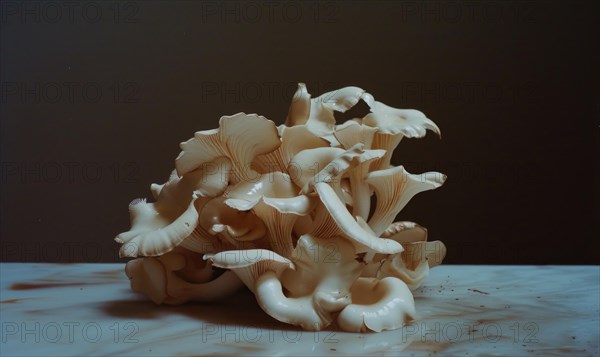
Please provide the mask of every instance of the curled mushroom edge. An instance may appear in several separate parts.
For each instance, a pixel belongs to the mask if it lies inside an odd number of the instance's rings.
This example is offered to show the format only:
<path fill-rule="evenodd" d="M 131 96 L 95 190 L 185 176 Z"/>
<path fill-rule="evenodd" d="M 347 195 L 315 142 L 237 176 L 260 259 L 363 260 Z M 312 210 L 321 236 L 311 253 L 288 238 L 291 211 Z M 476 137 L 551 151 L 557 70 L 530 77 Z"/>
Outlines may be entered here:
<path fill-rule="evenodd" d="M 431 268 L 441 264 L 447 248 L 441 241 L 428 241 L 428 230 L 415 222 L 394 221 L 417 193 L 437 189 L 445 183 L 446 176 L 438 172 L 411 174 L 402 165 L 392 165 L 392 154 L 404 138 L 423 138 L 429 130 L 441 137 L 440 127 L 419 110 L 394 108 L 380 102 L 362 88 L 349 86 L 313 97 L 304 83 L 299 83 L 283 124 L 278 125 L 261 115 L 240 113 L 221 117 L 217 129 L 197 131 L 192 138 L 180 144 L 181 152 L 175 160 L 175 167 L 166 183 L 150 185 L 152 200 L 136 199 L 129 206 L 131 228 L 115 237 L 120 245 L 119 256 L 131 258 L 124 268 L 132 289 L 157 304 L 177 305 L 189 302 L 210 302 L 225 299 L 244 287 L 250 290 L 265 313 L 278 320 L 308 330 L 320 330 L 332 325 L 349 332 L 375 332 L 398 329 L 409 320 L 417 318 L 417 310 L 412 292 L 424 283 Z M 346 112 L 362 100 L 370 112 L 342 123 L 336 122 L 335 112 Z"/>

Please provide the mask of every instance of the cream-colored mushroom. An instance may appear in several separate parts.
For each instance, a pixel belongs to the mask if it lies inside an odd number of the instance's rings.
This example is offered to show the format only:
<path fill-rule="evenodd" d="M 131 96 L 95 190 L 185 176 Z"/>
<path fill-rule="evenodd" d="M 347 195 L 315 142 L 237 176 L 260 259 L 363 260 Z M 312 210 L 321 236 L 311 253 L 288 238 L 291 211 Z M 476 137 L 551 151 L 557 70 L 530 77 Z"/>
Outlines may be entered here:
<path fill-rule="evenodd" d="M 177 172 L 182 175 L 197 168 L 206 163 L 214 160 L 219 157 L 228 157 L 232 164 L 232 174 L 230 179 L 234 184 L 243 181 L 255 180 L 259 176 L 251 167 L 251 163 L 257 155 L 268 153 L 278 148 L 281 144 L 276 126 L 273 122 L 261 116 L 254 114 L 239 113 L 232 116 L 225 116 L 220 119 L 220 125 L 219 129 L 196 132 L 194 138 L 180 144 L 182 151 L 176 160 Z"/>
<path fill-rule="evenodd" d="M 402 221 L 393 223 L 381 234 L 381 237 L 391 239 L 403 245 L 403 248 L 406 243 L 423 242 L 427 240 L 427 229 L 413 222 Z M 381 254 L 378 253 L 374 255 L 371 261 L 365 267 L 362 272 L 361 276 L 366 277 L 378 277 L 382 266 L 386 259 L 393 259 L 393 255 Z"/>
<path fill-rule="evenodd" d="M 374 135 L 372 149 L 382 149 L 386 150 L 386 155 L 372 166 L 376 169 L 386 169 L 390 167 L 390 161 L 393 152 L 400 142 L 403 137 L 414 138 L 419 138 L 425 136 L 427 129 L 434 131 L 436 134 L 441 135 L 440 130 L 436 124 L 425 116 L 422 112 L 412 109 L 399 109 L 388 106 L 380 102 L 376 101 L 372 98 L 365 100 L 371 109 L 371 112 L 362 119 L 362 124 L 373 127 L 378 128 L 378 132 Z"/>
<path fill-rule="evenodd" d="M 204 229 L 201 225 L 198 225 L 190 235 L 182 241 L 180 245 L 181 247 L 197 253 L 215 253 L 226 250 L 247 248 L 247 247 L 245 242 L 239 242 L 234 245 L 225 240 L 217 238 Z M 256 246 L 252 245 L 253 249 Z"/>
<path fill-rule="evenodd" d="M 308 193 L 314 190 L 318 195 L 326 210 L 320 210 L 318 215 L 314 217 L 312 227 L 304 229 L 303 233 L 307 232 L 320 235 L 326 231 L 335 234 L 339 233 L 353 241 L 358 253 L 367 252 L 395 253 L 402 251 L 401 245 L 394 241 L 378 238 L 360 216 L 353 217 L 348 210 L 344 201 L 344 197 L 341 187 L 341 176 L 352 170 L 361 170 L 361 166 L 383 155 L 382 151 L 362 149 L 362 144 L 358 143 L 348 150 L 336 148 L 326 148 L 309 150 L 295 156 L 292 162 L 298 162 L 298 168 L 306 167 L 311 161 L 321 159 L 321 164 L 327 163 L 317 174 L 297 176 L 295 183 L 304 185 L 302 192 Z M 324 216 L 326 213 L 329 217 Z"/>
<path fill-rule="evenodd" d="M 405 170 L 403 166 L 399 166 L 384 170 L 374 171 L 369 174 L 366 180 L 376 192 L 377 202 L 374 213 L 369 221 L 369 225 L 377 235 L 381 235 L 393 221 L 398 213 L 402 210 L 412 197 L 421 192 L 434 189 L 439 187 L 444 183 L 446 176 L 437 172 L 429 172 L 419 175 L 410 174 Z"/>
<path fill-rule="evenodd" d="M 337 323 L 343 331 L 358 332 L 392 330 L 400 327 L 408 320 L 414 318 L 416 314 L 413 296 L 407 285 L 397 278 L 388 277 L 381 280 L 373 278 L 358 278 L 351 288 L 352 303 L 345 307 L 340 313 L 337 319 Z"/>
<path fill-rule="evenodd" d="M 189 301 L 197 301 L 206 302 L 218 300 L 227 297 L 244 286 L 234 273 L 226 272 L 214 279 L 211 265 L 203 261 L 200 256 L 194 257 L 194 253 L 181 248 L 176 249 L 158 258 L 150 257 L 136 259 L 128 262 L 126 266 L 126 273 L 131 281 L 131 286 L 133 290 L 144 294 L 157 304 L 177 305 Z"/>
<path fill-rule="evenodd" d="M 343 113 L 357 104 L 359 100 L 369 93 L 358 87 L 345 87 L 338 90 L 325 93 L 318 97 L 311 100 L 310 109 L 310 115 L 306 125 L 312 132 L 320 136 L 324 136 L 331 135 L 335 129 L 335 122 L 334 111 Z"/>
<path fill-rule="evenodd" d="M 379 129 L 376 127 L 371 127 L 366 125 L 362 125 L 354 121 L 349 121 L 344 125 L 337 126 L 334 135 L 339 143 L 345 149 L 349 149 L 357 144 L 362 144 L 365 149 L 371 149 L 374 137 L 374 136 Z"/>
<path fill-rule="evenodd" d="M 327 326 L 333 321 L 335 314 L 351 302 L 349 289 L 360 273 L 362 265 L 355 260 L 355 250 L 349 242 L 342 238 L 322 239 L 309 235 L 305 235 L 300 238 L 292 256 L 292 261 L 269 251 L 240 251 L 224 252 L 208 257 L 215 266 L 233 270 L 254 293 L 261 308 L 271 316 L 280 321 L 300 326 L 305 329 L 319 330 Z"/>
<path fill-rule="evenodd" d="M 383 237 L 392 239 L 402 244 L 406 243 L 410 243 L 423 241 L 427 241 L 427 229 L 414 222 L 404 221 L 396 222 L 389 225 L 388 228 L 380 235 Z"/>
<path fill-rule="evenodd" d="M 218 158 L 210 163 L 217 169 L 207 169 L 208 165 L 191 171 L 180 177 L 172 175 L 169 181 L 159 189 L 155 186 L 154 192 L 158 195 L 157 202 L 148 204 L 145 199 L 134 200 L 130 205 L 131 229 L 118 235 L 114 240 L 123 244 L 120 250 L 120 257 L 157 256 L 168 252 L 178 245 L 192 233 L 198 222 L 198 209 L 209 197 L 213 197 L 222 193 L 227 185 L 226 172 L 229 167 L 229 160 L 225 158 Z"/>
<path fill-rule="evenodd" d="M 413 109 L 399 109 L 391 107 L 383 103 L 373 100 L 365 100 L 370 107 L 371 112 L 362 119 L 362 124 L 378 128 L 380 133 L 394 134 L 401 134 L 406 137 L 411 138 L 419 138 L 425 136 L 427 130 L 433 130 L 436 134 L 441 135 L 439 127 L 430 119 L 426 117 L 424 113 Z"/>
<path fill-rule="evenodd" d="M 263 249 L 250 249 L 246 250 L 236 250 L 226 251 L 215 254 L 207 254 L 204 258 L 212 263 L 213 266 L 231 270 L 250 290 L 256 294 L 256 282 L 258 278 L 266 272 L 273 272 L 277 277 L 281 276 L 282 272 L 287 269 L 293 269 L 294 265 L 290 260 L 272 251 Z"/>
<path fill-rule="evenodd" d="M 271 316 L 280 321 L 300 326 L 305 329 L 319 330 L 329 325 L 333 320 L 337 312 L 350 303 L 349 290 L 352 283 L 360 274 L 361 264 L 355 260 L 356 253 L 352 245 L 343 238 L 321 239 L 307 234 L 300 238 L 292 255 L 293 269 L 277 269 L 272 266 L 288 268 L 285 264 L 290 261 L 280 256 L 264 253 L 259 256 L 269 257 L 261 260 L 269 262 L 267 267 L 257 265 L 249 266 L 245 263 L 240 263 L 244 271 L 230 264 L 223 264 L 216 258 L 226 256 L 230 252 L 223 252 L 211 258 L 216 266 L 233 269 L 254 293 L 261 308 Z"/>
<path fill-rule="evenodd" d="M 367 220 L 370 212 L 370 199 L 372 192 L 366 180 L 371 165 L 371 161 L 367 161 L 358 168 L 349 171 L 349 180 L 351 191 L 353 211 L 353 215 L 362 217 L 365 220 Z M 366 149 L 370 149 L 372 144 L 373 138 L 378 129 L 356 124 L 354 125 L 349 125 L 334 132 L 336 138 L 345 149 L 349 149 L 357 144 L 361 143 Z M 384 151 L 379 151 L 381 154 L 385 155 Z"/>
<path fill-rule="evenodd" d="M 267 229 L 263 221 L 251 212 L 242 211 L 232 208 L 225 203 L 227 197 L 219 197 L 211 200 L 203 207 L 199 223 L 202 228 L 211 235 L 217 235 L 231 245 L 237 249 L 243 248 L 241 243 L 255 241 L 263 237 L 267 234 Z M 246 245 L 247 249 L 252 245 Z"/>
<path fill-rule="evenodd" d="M 335 320 L 343 330 L 355 332 L 376 331 L 399 328 L 406 320 L 415 317 L 414 301 L 410 291 L 421 284 L 431 268 L 441 262 L 447 249 L 441 242 L 427 242 L 427 230 L 413 222 L 392 222 L 411 198 L 420 192 L 437 188 L 444 183 L 445 176 L 436 172 L 414 175 L 390 164 L 392 153 L 403 137 L 423 137 L 428 129 L 439 134 L 439 128 L 420 111 L 393 108 L 376 101 L 371 94 L 358 87 L 347 87 L 312 98 L 304 84 L 299 82 L 284 125 L 277 126 L 262 116 L 242 113 L 221 117 L 219 129 L 196 132 L 193 138 L 181 144 L 182 151 L 176 159 L 176 169 L 166 184 L 150 186 L 155 203 L 136 200 L 131 204 L 132 228 L 116 237 L 123 256 L 151 256 L 130 261 L 125 268 L 133 290 L 144 293 L 156 303 L 179 304 L 188 301 L 211 301 L 224 297 L 245 285 L 253 292 L 262 309 L 277 320 L 312 330 L 323 329 Z M 346 112 L 361 100 L 365 101 L 371 110 L 364 118 L 355 118 L 338 125 L 333 112 Z M 377 205 L 371 210 L 371 197 L 374 193 Z M 227 269 L 222 275 L 214 267 Z"/>
<path fill-rule="evenodd" d="M 429 269 L 441 264 L 446 252 L 446 246 L 440 241 L 433 241 L 431 242 L 416 242 L 403 244 L 405 251 L 387 258 L 383 263 L 377 274 L 378 278 L 389 277 L 395 277 L 399 278 L 406 283 L 411 290 L 417 289 L 424 281 L 429 274 Z"/>
<path fill-rule="evenodd" d="M 291 127 L 285 127 L 281 129 L 281 138 L 282 144 L 274 151 L 264 154 L 256 156 L 253 162 L 253 167 L 261 174 L 278 171 L 288 173 L 290 170 L 288 167 L 292 159 L 296 154 L 305 150 L 329 146 L 328 142 L 309 131 L 306 126 L 302 125 Z M 291 170 L 295 170 L 293 166 Z"/>
<path fill-rule="evenodd" d="M 152 258 L 139 258 L 129 261 L 126 265 L 125 270 L 126 274 L 130 280 L 131 289 L 136 292 L 142 293 L 155 303 L 158 304 L 162 303 L 166 298 L 166 274 L 163 266 L 156 258 L 150 257 Z"/>
<path fill-rule="evenodd" d="M 304 125 L 308 120 L 310 115 L 311 105 L 311 95 L 309 94 L 305 84 L 303 83 L 298 83 L 298 87 L 292 99 L 287 118 L 286 117 L 285 125 L 291 127 L 297 125 Z"/>
<path fill-rule="evenodd" d="M 341 186 L 342 176 L 351 170 L 358 170 L 362 172 L 362 165 L 366 165 L 371 161 L 381 158 L 384 154 L 384 150 L 363 150 L 363 145 L 359 143 L 347 150 L 339 148 L 321 148 L 305 150 L 296 155 L 291 161 L 290 166 L 294 166 L 297 171 L 292 177 L 295 183 L 302 188 L 302 193 L 307 193 L 311 191 L 314 184 L 318 182 L 326 182 L 331 184 L 338 196 L 343 199 L 344 195 Z"/>
<path fill-rule="evenodd" d="M 405 282 L 411 290 L 418 288 L 429 274 L 429 269 L 441 264 L 446 252 L 446 248 L 443 243 L 439 241 L 427 242 L 427 230 L 423 227 L 413 222 L 395 222 L 388 227 L 382 236 L 388 237 L 402 244 L 405 250 L 399 254 L 391 255 L 376 254 L 373 259 L 373 263 L 367 265 L 360 276 L 383 278 L 390 276 L 399 278 Z"/>
<path fill-rule="evenodd" d="M 249 182 L 241 183 L 229 190 L 226 194 L 228 198 L 225 203 L 236 210 L 245 211 L 250 210 L 263 221 L 266 227 L 267 237 L 272 250 L 285 257 L 289 257 L 293 249 L 292 232 L 296 219 L 309 213 L 316 201 L 305 195 L 298 195 L 298 187 L 294 185 L 289 175 L 279 172 L 263 174 L 258 182 Z"/>
<path fill-rule="evenodd" d="M 368 252 L 390 254 L 401 252 L 403 249 L 401 244 L 392 240 L 378 237 L 364 221 L 361 217 L 354 218 L 348 211 L 331 186 L 325 183 L 321 182 L 314 185 L 315 190 L 329 213 L 337 225 L 347 238 L 348 237 L 354 243 L 358 253 Z"/>

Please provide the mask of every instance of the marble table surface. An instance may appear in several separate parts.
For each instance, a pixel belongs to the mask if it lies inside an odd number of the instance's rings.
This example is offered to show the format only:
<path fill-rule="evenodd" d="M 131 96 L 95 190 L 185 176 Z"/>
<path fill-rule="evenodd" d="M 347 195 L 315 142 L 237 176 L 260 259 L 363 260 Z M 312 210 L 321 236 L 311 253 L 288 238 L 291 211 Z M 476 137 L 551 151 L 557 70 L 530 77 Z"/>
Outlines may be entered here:
<path fill-rule="evenodd" d="M 318 332 L 302 331 L 274 320 L 262 312 L 249 292 L 243 291 L 220 304 L 190 304 L 182 306 L 157 306 L 130 291 L 129 282 L 123 271 L 124 264 L 48 264 L 4 263 L 0 265 L 1 356 L 65 356 L 128 355 L 143 356 L 242 355 L 396 355 L 419 356 L 440 355 L 481 356 L 532 355 L 599 356 L 599 332 L 600 266 L 469 266 L 447 265 L 434 268 L 424 286 L 414 291 L 419 319 L 395 331 L 362 334 L 346 333 L 330 329 Z"/>

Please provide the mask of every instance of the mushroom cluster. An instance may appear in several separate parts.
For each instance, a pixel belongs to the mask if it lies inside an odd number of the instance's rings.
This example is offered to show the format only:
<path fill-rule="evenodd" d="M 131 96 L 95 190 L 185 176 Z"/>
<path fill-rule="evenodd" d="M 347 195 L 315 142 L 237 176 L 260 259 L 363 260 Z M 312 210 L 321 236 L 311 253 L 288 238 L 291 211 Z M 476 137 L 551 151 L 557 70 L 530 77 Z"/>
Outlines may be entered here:
<path fill-rule="evenodd" d="M 372 95 L 357 87 L 347 87 L 312 98 L 304 84 L 299 84 L 284 124 L 279 126 L 262 116 L 241 113 L 220 118 L 219 129 L 196 132 L 193 138 L 181 144 L 182 151 L 175 161 L 175 169 L 166 183 L 150 185 L 154 203 L 139 198 L 130 203 L 131 229 L 117 236 L 121 257 L 132 257 L 125 269 L 133 290 L 144 294 L 157 304 L 180 304 L 190 301 L 207 302 L 225 298 L 245 286 L 253 292 L 260 307 L 274 319 L 310 330 L 319 330 L 335 322 L 344 331 L 363 332 L 395 329 L 416 316 L 412 291 L 423 282 L 432 267 L 441 263 L 447 249 L 440 241 L 427 241 L 427 230 L 414 222 L 393 222 L 397 215 L 415 194 L 440 187 L 447 177 L 437 172 L 410 174 L 403 167 L 390 165 L 392 153 L 402 139 L 424 137 L 428 129 L 440 135 L 439 128 L 420 111 L 393 108 L 375 100 Z M 371 108 L 366 116 L 337 124 L 333 112 L 345 112 L 362 100 Z"/>

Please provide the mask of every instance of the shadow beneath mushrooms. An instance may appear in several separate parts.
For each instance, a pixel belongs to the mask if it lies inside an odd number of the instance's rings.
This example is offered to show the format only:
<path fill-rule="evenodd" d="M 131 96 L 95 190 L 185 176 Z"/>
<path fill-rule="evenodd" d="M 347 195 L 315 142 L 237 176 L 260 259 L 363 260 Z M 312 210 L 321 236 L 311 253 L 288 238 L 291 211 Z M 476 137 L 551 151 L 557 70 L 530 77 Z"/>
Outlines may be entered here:
<path fill-rule="evenodd" d="M 362 355 L 374 353 L 380 354 L 392 348 L 395 352 L 400 352 L 413 342 L 414 337 L 403 335 L 401 330 L 359 333 L 344 332 L 336 325 L 335 321 L 329 326 L 318 333 L 314 332 L 307 333 L 298 326 L 291 325 L 275 320 L 262 310 L 249 290 L 245 289 L 222 301 L 213 303 L 189 303 L 177 306 L 157 305 L 141 296 L 133 297 L 129 300 L 121 300 L 109 301 L 99 306 L 100 312 L 110 317 L 134 320 L 159 320 L 164 317 L 176 314 L 204 323 L 219 325 L 226 332 L 228 327 L 256 329 L 262 329 L 272 331 L 286 331 L 281 335 L 272 334 L 268 336 L 278 336 L 275 341 L 284 342 L 290 342 L 286 339 L 304 336 L 302 340 L 319 355 L 335 351 L 343 355 Z M 228 345 L 235 347 L 243 348 L 243 352 L 248 352 L 249 346 L 258 348 L 255 343 L 236 342 Z M 298 350 L 291 349 L 287 351 L 294 355 Z M 264 355 L 269 354 L 264 351 L 259 351 Z"/>
<path fill-rule="evenodd" d="M 178 314 L 204 322 L 216 324 L 242 326 L 256 328 L 283 330 L 301 330 L 300 327 L 287 324 L 274 319 L 263 311 L 257 303 L 253 294 L 249 290 L 245 289 L 222 301 L 211 303 L 196 303 L 192 302 L 181 305 L 157 305 L 142 297 L 129 300 L 121 300 L 109 301 L 99 306 L 99 310 L 105 315 L 118 318 L 147 320 L 154 319 L 174 314 Z"/>

